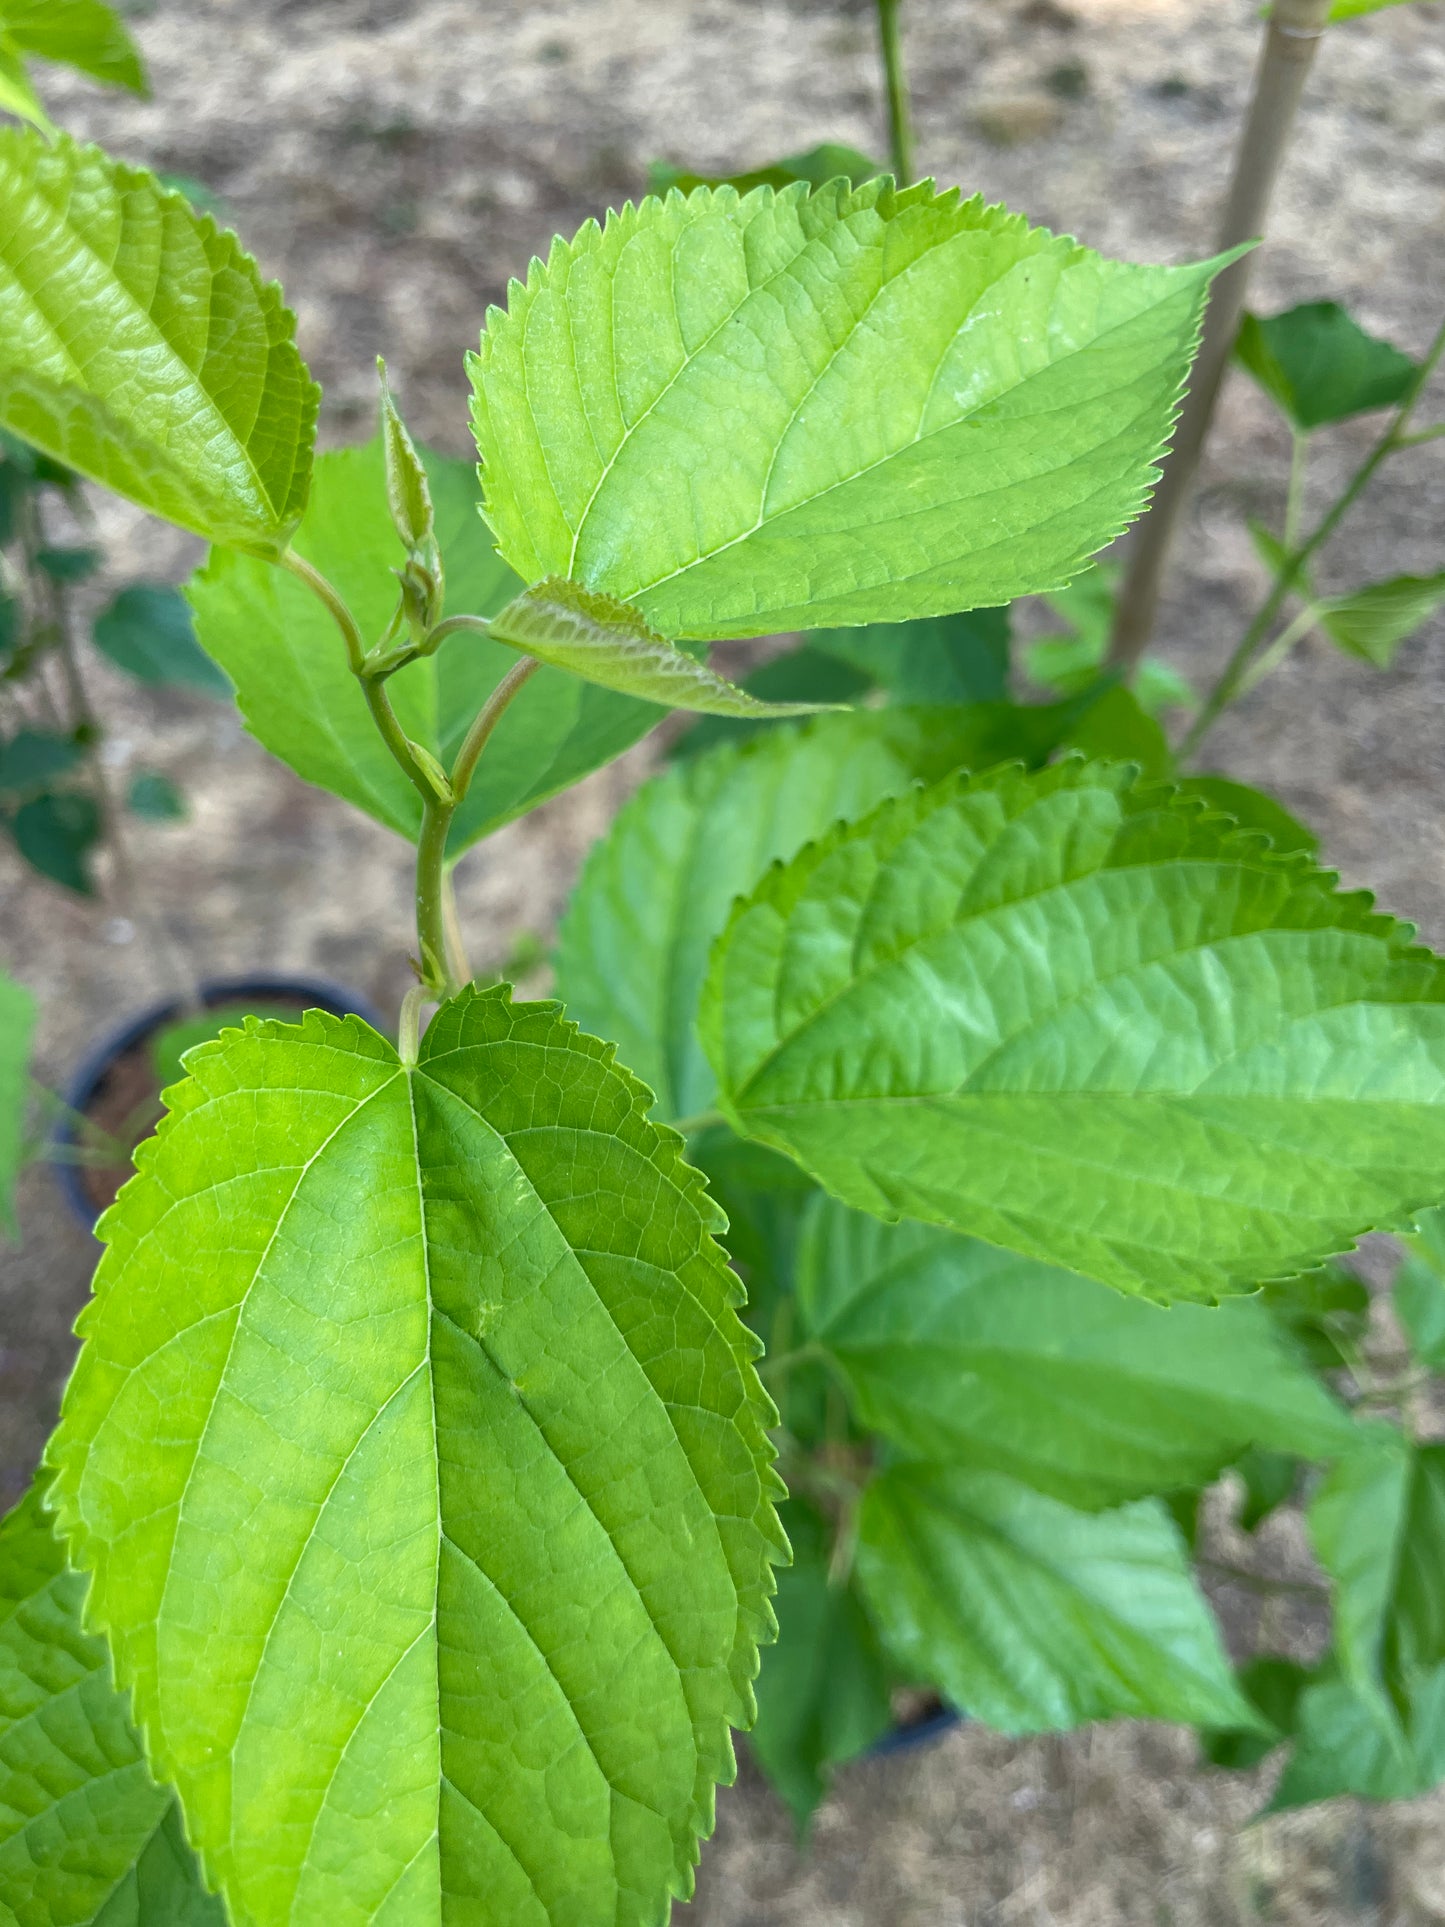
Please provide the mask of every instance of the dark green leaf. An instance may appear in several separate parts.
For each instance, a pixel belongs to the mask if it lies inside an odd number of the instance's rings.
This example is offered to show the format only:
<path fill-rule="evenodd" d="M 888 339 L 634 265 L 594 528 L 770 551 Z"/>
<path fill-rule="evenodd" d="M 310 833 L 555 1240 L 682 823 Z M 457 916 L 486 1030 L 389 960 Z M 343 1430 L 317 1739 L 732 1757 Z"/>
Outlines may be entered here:
<path fill-rule="evenodd" d="M 888 171 L 885 166 L 850 146 L 828 142 L 739 174 L 708 176 L 661 162 L 650 163 L 648 173 L 649 192 L 662 196 L 674 188 L 687 195 L 698 187 L 731 187 L 743 195 L 759 185 L 779 190 L 800 181 L 816 187 L 840 177 L 855 186 Z"/>
<path fill-rule="evenodd" d="M 1143 708 L 1135 692 L 1120 683 L 1097 685 L 1079 705 L 1077 717 L 1061 732 L 1061 746 L 1071 747 L 1090 757 L 1126 761 L 1137 765 L 1145 777 L 1162 777 L 1172 774 L 1173 758 L 1167 737 L 1158 722 Z"/>
<path fill-rule="evenodd" d="M 72 584 L 86 579 L 96 571 L 104 559 L 101 551 L 94 548 L 42 548 L 35 553 L 35 564 L 56 583 Z"/>
<path fill-rule="evenodd" d="M 1072 695 L 1088 688 L 1107 668 L 1120 566 L 1113 563 L 1093 563 L 1078 573 L 1066 587 L 1051 592 L 1042 599 L 1067 626 L 1068 634 L 1039 637 L 1029 644 L 1026 654 L 1027 673 L 1033 682 L 1060 695 Z M 1145 655 L 1133 672 L 1133 695 L 1151 718 L 1170 708 L 1192 707 L 1196 699 L 1192 686 L 1179 672 L 1153 655 Z"/>
<path fill-rule="evenodd" d="M 888 1675 L 876 1635 L 850 1581 L 829 1580 L 830 1536 L 826 1523 L 803 1502 L 794 1499 L 781 1512 L 793 1551 L 792 1565 L 778 1573 L 777 1642 L 765 1650 L 757 1687 L 758 1717 L 749 1739 L 753 1752 L 805 1836 L 813 1812 L 826 1793 L 834 1769 L 867 1750 L 892 1723 Z"/>
<path fill-rule="evenodd" d="M 1119 766 L 1073 761 L 1030 775 L 1007 769 L 895 797 L 768 874 L 716 945 L 698 1024 L 730 1123 L 794 1157 L 840 1199 L 883 1216 L 924 1218 L 1157 1299 L 1212 1298 L 1320 1262 L 1369 1228 L 1397 1228 L 1439 1197 L 1445 1169 L 1445 965 L 1327 873 Z"/>
<path fill-rule="evenodd" d="M 97 647 L 112 663 L 144 682 L 184 687 L 222 698 L 229 696 L 232 688 L 227 677 L 197 644 L 191 611 L 180 591 L 164 585 L 135 584 L 121 590 L 95 621 L 93 635 Z"/>
<path fill-rule="evenodd" d="M 1234 351 L 1239 362 L 1266 391 L 1296 428 L 1305 432 L 1360 413 L 1398 404 L 1415 378 L 1416 364 L 1387 342 L 1367 334 L 1337 302 L 1322 301 L 1302 304 L 1271 318 L 1245 314 Z"/>
<path fill-rule="evenodd" d="M 34 1489 L 0 1524 L 0 1901 L 24 1927 L 224 1927 L 224 1909 L 206 1893 L 182 1829 L 174 1796 L 152 1780 L 123 1695 L 115 1691 L 105 1641 L 82 1627 L 86 1580 L 67 1568 L 63 1550 Z"/>
<path fill-rule="evenodd" d="M 70 772 L 83 762 L 85 752 L 72 736 L 22 729 L 7 741 L 0 742 L 0 796 L 17 797 L 42 789 L 55 778 Z"/>
<path fill-rule="evenodd" d="M 1200 1735 L 1202 1754 L 1212 1765 L 1237 1770 L 1248 1770 L 1256 1765 L 1296 1728 L 1301 1695 L 1315 1677 L 1311 1670 L 1283 1657 L 1264 1655 L 1247 1662 L 1237 1673 L 1238 1686 L 1267 1726 L 1267 1731 L 1256 1727 L 1240 1729 L 1205 1729 Z"/>
<path fill-rule="evenodd" d="M 90 874 L 89 856 L 102 831 L 98 807 L 92 797 L 71 791 L 42 795 L 22 805 L 10 820 L 10 831 L 23 858 L 41 874 L 83 895 L 94 895 L 94 884 Z"/>
<path fill-rule="evenodd" d="M 926 1465 L 902 1465 L 875 1478 L 863 1497 L 856 1560 L 859 1585 L 892 1659 L 908 1676 L 935 1684 L 949 1702 L 1007 1733 L 1065 1729 L 1088 1721 L 1123 1716 L 1247 1728 L 1258 1718 L 1236 1687 L 1208 1606 L 1194 1584 L 1178 1534 L 1161 1504 L 1149 1499 L 1105 1513 L 1081 1513 L 996 1473 Z"/>
<path fill-rule="evenodd" d="M 1370 1299 L 1366 1286 L 1356 1272 L 1341 1264 L 1329 1263 L 1289 1279 L 1266 1282 L 1259 1295 L 1275 1321 L 1315 1370 L 1327 1371 L 1354 1364 L 1368 1319 Z"/>
<path fill-rule="evenodd" d="M 1321 599 L 1318 605 L 1320 623 L 1332 640 L 1349 653 L 1382 668 L 1389 666 L 1399 645 L 1419 630 L 1445 599 L 1445 571 L 1429 577 L 1404 576 L 1364 587 L 1348 594 Z"/>
<path fill-rule="evenodd" d="M 1010 628 L 1008 608 L 1000 607 L 941 617 L 814 631 L 807 646 L 852 667 L 897 702 L 923 704 L 1005 701 L 1008 691 Z"/>
<path fill-rule="evenodd" d="M 160 772 L 140 770 L 131 777 L 127 790 L 127 805 L 131 811 L 145 819 L 156 821 L 180 821 L 186 818 L 188 811 L 184 797 L 172 780 Z"/>
<path fill-rule="evenodd" d="M 766 662 L 741 680 L 739 687 L 765 703 L 799 702 L 826 707 L 853 707 L 873 686 L 867 674 L 834 657 L 807 645 Z M 724 742 L 738 742 L 775 726 L 766 719 L 708 715 L 700 717 L 678 737 L 670 753 L 675 761 L 693 757 Z"/>
<path fill-rule="evenodd" d="M 1281 1345 L 1262 1306 L 1246 1298 L 1216 1309 L 1182 1305 L 1166 1311 L 1093 1282 L 935 1227 L 910 1222 L 888 1224 L 819 1196 L 808 1206 L 797 1250 L 796 1287 L 801 1331 L 838 1361 L 862 1420 L 911 1456 L 1003 1471 L 1073 1505 L 1091 1509 L 1209 1481 L 1251 1444 L 1326 1459 L 1354 1446 L 1352 1421 Z"/>
<path fill-rule="evenodd" d="M 1299 1476 L 1299 1459 L 1291 1454 L 1253 1445 L 1236 1463 L 1234 1468 L 1243 1483 L 1243 1498 L 1239 1511 L 1239 1523 L 1246 1532 L 1254 1533 L 1265 1519 L 1292 1496 Z"/>

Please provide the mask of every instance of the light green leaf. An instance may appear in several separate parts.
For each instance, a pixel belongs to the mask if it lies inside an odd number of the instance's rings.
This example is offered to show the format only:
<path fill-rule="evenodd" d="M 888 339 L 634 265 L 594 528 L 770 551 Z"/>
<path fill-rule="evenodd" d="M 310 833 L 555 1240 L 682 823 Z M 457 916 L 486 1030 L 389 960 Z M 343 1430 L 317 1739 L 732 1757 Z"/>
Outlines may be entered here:
<path fill-rule="evenodd" d="M 433 1018 L 413 1069 L 361 1021 L 310 1013 L 299 1027 L 254 1021 L 193 1053 L 159 1132 L 102 1228 L 107 1244 L 52 1454 L 61 1522 L 92 1581 L 90 1611 L 131 1691 L 153 1762 L 178 1785 L 197 1850 L 238 1921 L 479 1917 L 516 1927 L 660 1922 L 668 1893 L 688 1891 L 698 1836 L 712 1826 L 713 1784 L 733 1772 L 728 1725 L 750 1722 L 758 1643 L 771 1635 L 769 1562 L 780 1552 L 765 1427 L 772 1416 L 734 1309 L 741 1292 L 709 1234 L 721 1220 L 674 1138 L 647 1123 L 642 1089 L 549 1005 L 516 1005 L 499 989 L 466 991 Z"/>
<path fill-rule="evenodd" d="M 1393 1301 L 1396 1314 L 1405 1331 L 1415 1358 L 1432 1370 L 1445 1370 L 1445 1211 L 1437 1210 L 1421 1214 L 1415 1233 L 1406 1243 L 1406 1258 L 1394 1280 Z"/>
<path fill-rule="evenodd" d="M 1297 430 L 1307 432 L 1354 415 L 1399 403 L 1416 377 L 1416 364 L 1390 344 L 1365 332 L 1338 302 L 1309 302 L 1269 318 L 1245 314 L 1234 350 L 1237 360 L 1274 401 Z"/>
<path fill-rule="evenodd" d="M 1119 766 L 1070 762 L 1032 775 L 1006 770 L 889 800 L 867 819 L 834 832 L 764 879 L 715 947 L 699 1025 L 729 1123 L 794 1157 L 841 1200 L 879 1215 L 934 1221 L 1150 1297 L 1208 1299 L 1316 1264 L 1369 1228 L 1396 1227 L 1440 1195 L 1445 1167 L 1445 965 L 1299 855 L 1276 856 L 1259 838 Z"/>
<path fill-rule="evenodd" d="M 234 239 L 148 175 L 62 137 L 53 145 L 29 129 L 0 129 L 0 201 L 7 213 L 0 239 L 0 424 L 50 455 L 165 519 L 211 539 L 270 555 L 280 551 L 305 506 L 319 393 L 294 345 L 294 318 Z"/>
<path fill-rule="evenodd" d="M 1164 269 L 1112 263 L 983 202 L 879 180 L 857 188 L 709 190 L 644 202 L 562 241 L 489 318 L 471 367 L 487 512 L 502 553 L 527 583 L 555 574 L 635 604 L 667 636 L 711 638 L 929 616 L 995 605 L 1066 579 L 1138 514 L 1150 487 L 1195 342 L 1201 303 L 1216 264 Z"/>
<path fill-rule="evenodd" d="M 0 970 L 0 1229 L 15 1230 L 14 1187 L 24 1148 L 26 1110 L 29 1093 L 29 1061 L 36 1016 L 35 1000 L 28 990 Z"/>
<path fill-rule="evenodd" d="M 1397 1720 L 1333 1674 L 1304 1688 L 1295 1713 L 1296 1744 L 1265 1811 L 1280 1812 L 1348 1793 L 1379 1801 L 1406 1799 L 1429 1790 L 1445 1776 L 1445 1665 L 1427 1674 L 1403 1720 Z"/>
<path fill-rule="evenodd" d="M 102 0 L 0 0 L 0 31 L 20 52 L 69 66 L 103 82 L 145 96 L 150 93 L 140 53 L 119 14 Z"/>
<path fill-rule="evenodd" d="M 886 1224 L 819 1196 L 807 1211 L 798 1247 L 796 1285 L 802 1331 L 838 1362 L 862 1421 L 909 1455 L 1002 1471 L 1075 1506 L 1093 1508 L 1208 1482 L 1251 1444 L 1326 1459 L 1354 1447 L 1357 1429 L 1308 1372 L 1289 1356 L 1257 1301 L 1237 1300 L 1217 1309 L 1183 1305 L 1164 1311 L 1085 1279 L 935 1227 L 910 1222 Z"/>
<path fill-rule="evenodd" d="M 823 142 L 808 150 L 786 156 L 757 168 L 733 175 L 703 175 L 662 162 L 651 162 L 648 171 L 649 192 L 661 196 L 674 188 L 689 195 L 695 188 L 729 186 L 742 195 L 759 186 L 781 189 L 801 181 L 817 187 L 840 178 L 856 186 L 887 171 L 885 166 L 846 144 Z"/>
<path fill-rule="evenodd" d="M 434 538 L 434 512 L 425 465 L 397 409 L 388 384 L 384 362 L 379 356 L 377 364 L 381 390 L 381 432 L 389 509 L 395 531 L 405 547 L 414 551 Z"/>
<path fill-rule="evenodd" d="M 155 1784 L 111 1673 L 105 1642 L 81 1625 L 86 1581 L 72 1570 L 35 1489 L 0 1524 L 0 1894 L 22 1927 L 225 1927 L 222 1905 L 206 1893 L 185 1838 L 173 1794 Z"/>
<path fill-rule="evenodd" d="M 733 903 L 758 883 L 771 863 L 788 858 L 838 820 L 861 815 L 882 799 L 968 763 L 996 760 L 996 706 L 979 708 L 865 711 L 774 731 L 741 747 L 723 746 L 672 768 L 639 788 L 590 855 L 561 926 L 556 962 L 558 994 L 582 1026 L 617 1043 L 623 1061 L 654 1089 L 660 1116 L 680 1119 L 713 1105 L 717 1084 L 695 1030 L 709 950 L 727 922 Z"/>
<path fill-rule="evenodd" d="M 0 112 L 9 113 L 44 130 L 51 130 L 52 125 L 29 79 L 24 61 L 13 42 L 8 43 L 0 25 Z"/>
<path fill-rule="evenodd" d="M 605 688 L 670 709 L 758 719 L 791 717 L 831 706 L 814 703 L 766 703 L 730 683 L 652 630 L 635 607 L 567 579 L 549 578 L 520 594 L 491 620 L 491 637 L 527 655 Z"/>
<path fill-rule="evenodd" d="M 949 1701 L 1006 1734 L 1065 1729 L 1093 1720 L 1127 1716 L 1249 1728 L 1258 1719 L 1235 1685 L 1209 1609 L 1190 1576 L 1182 1541 L 1161 1503 L 1150 1499 L 1099 1515 L 1079 1512 L 997 1473 L 909 1463 L 875 1478 L 862 1501 L 856 1563 L 859 1584 L 892 1658 L 911 1676 L 935 1684 Z"/>
<path fill-rule="evenodd" d="M 1429 577 L 1404 576 L 1363 587 L 1348 594 L 1325 598 L 1318 604 L 1320 624 L 1333 640 L 1347 652 L 1382 668 L 1389 666 L 1400 643 L 1418 631 L 1445 600 L 1445 571 Z"/>
<path fill-rule="evenodd" d="M 1365 16 L 1383 10 L 1387 7 L 1400 4 L 1403 0 L 1335 0 L 1327 19 L 1333 24 Z"/>
<path fill-rule="evenodd" d="M 199 640 L 236 683 L 242 713 L 257 739 L 308 780 L 340 795 L 410 839 L 420 829 L 420 799 L 381 741 L 328 614 L 301 583 L 254 559 L 218 549 L 187 587 Z M 589 686 L 560 671 L 543 668 L 522 690 L 499 722 L 452 828 L 451 854 L 561 790 L 629 747 L 659 720 L 656 707 Z M 380 638 L 394 612 L 403 550 L 389 518 L 381 442 L 324 454 L 317 460 L 312 499 L 293 546 L 339 587 L 368 639 Z M 445 761 L 454 756 L 478 708 L 516 661 L 515 652 L 485 637 L 463 633 L 391 678 L 387 687 L 407 734 Z M 474 466 L 426 456 L 444 568 L 448 611 L 492 615 L 516 595 L 517 579 L 495 553 L 477 513 Z"/>
<path fill-rule="evenodd" d="M 873 1629 L 851 1582 L 830 1580 L 828 1531 L 821 1517 L 796 1499 L 783 1508 L 783 1518 L 793 1550 L 792 1565 L 778 1574 L 778 1639 L 765 1652 L 757 1686 L 758 1714 L 749 1744 L 765 1773 L 792 1812 L 800 1833 L 806 1835 L 812 1814 L 825 1795 L 834 1769 L 865 1751 L 890 1727 L 892 1717 L 887 1670 Z"/>

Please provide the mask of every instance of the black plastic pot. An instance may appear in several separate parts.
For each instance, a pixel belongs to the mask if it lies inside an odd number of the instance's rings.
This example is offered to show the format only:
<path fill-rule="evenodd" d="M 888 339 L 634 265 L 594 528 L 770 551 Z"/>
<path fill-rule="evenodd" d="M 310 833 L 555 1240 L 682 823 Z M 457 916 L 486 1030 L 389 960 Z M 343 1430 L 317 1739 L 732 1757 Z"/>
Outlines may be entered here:
<path fill-rule="evenodd" d="M 937 1710 L 912 1723 L 893 1727 L 869 1748 L 869 1757 L 891 1756 L 909 1752 L 932 1743 L 957 1726 L 964 1723 L 964 1716 L 952 1708 L 940 1706 Z"/>
<path fill-rule="evenodd" d="M 173 997 L 146 1007 L 103 1036 L 85 1056 L 62 1096 L 68 1112 L 52 1136 L 56 1146 L 74 1145 L 77 1126 L 115 1064 L 147 1036 L 187 1013 L 185 1000 Z M 354 1014 L 381 1030 L 382 1018 L 364 997 L 326 979 L 255 971 L 247 975 L 209 980 L 199 986 L 203 1005 L 209 1009 L 252 999 L 263 1002 L 293 1001 L 339 1016 Z M 57 1160 L 50 1167 L 71 1214 L 87 1229 L 93 1229 L 99 1213 L 82 1184 L 82 1166 Z"/>

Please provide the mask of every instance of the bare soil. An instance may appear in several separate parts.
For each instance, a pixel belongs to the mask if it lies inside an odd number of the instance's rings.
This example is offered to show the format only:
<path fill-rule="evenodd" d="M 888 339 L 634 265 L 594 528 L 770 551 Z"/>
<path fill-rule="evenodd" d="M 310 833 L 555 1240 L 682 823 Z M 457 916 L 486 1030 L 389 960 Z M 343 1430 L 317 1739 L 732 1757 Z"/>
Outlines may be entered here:
<path fill-rule="evenodd" d="M 297 307 L 303 349 L 328 390 L 323 433 L 334 442 L 369 432 L 375 353 L 383 351 L 415 429 L 445 451 L 466 452 L 463 354 L 506 283 L 557 232 L 640 189 L 650 157 L 729 169 L 831 137 L 879 152 L 883 140 L 868 7 L 848 0 L 151 0 L 130 7 L 154 73 L 154 102 L 132 103 L 62 78 L 49 91 L 57 118 L 135 158 L 205 181 Z M 1349 1801 L 1248 1827 L 1269 1780 L 1200 1770 L 1187 1734 L 1123 1725 L 1060 1738 L 1012 1741 L 966 1726 L 925 1751 L 850 1768 L 801 1854 L 781 1808 L 750 1770 L 724 1795 L 689 1919 L 711 1927 L 1004 1927 L 1206 1927 L 1445 1921 L 1445 1797 L 1377 1811 Z M 96 660 L 89 671 L 111 727 L 114 772 L 134 760 L 165 770 L 191 799 L 188 823 L 131 830 L 151 907 L 61 897 L 0 846 L 0 955 L 43 999 L 39 1071 L 55 1084 L 115 1016 L 204 975 L 260 966 L 320 970 L 394 1010 L 407 979 L 408 854 L 396 840 L 269 762 L 225 709 L 181 696 L 143 697 Z M 1166 260 L 1207 253 L 1257 40 L 1256 0 L 908 0 L 907 33 L 923 165 L 1114 253 Z M 1254 292 L 1262 310 L 1333 295 L 1410 351 L 1424 347 L 1445 297 L 1445 8 L 1419 0 L 1338 32 L 1321 51 Z M 1383 675 L 1312 644 L 1231 716 L 1210 744 L 1215 766 L 1270 786 L 1317 828 L 1344 874 L 1445 942 L 1445 625 L 1437 621 Z M 1242 379 L 1231 382 L 1169 590 L 1162 643 L 1201 682 L 1218 668 L 1262 586 L 1244 520 L 1279 513 L 1287 450 L 1266 403 Z M 72 1356 L 71 1322 L 84 1298 L 95 1247 L 61 1209 L 48 1173 L 34 1169 L 22 1184 L 23 1246 L 0 1254 L 0 1498 L 17 1497 L 31 1474 Z M 645 746 L 469 856 L 457 881 L 477 965 L 497 967 L 519 930 L 550 931 L 582 854 L 656 752 Z M 1445 552 L 1445 442 L 1400 457 L 1330 555 L 1326 587 L 1440 566 Z M 195 547 L 112 504 L 96 506 L 120 576 L 182 574 Z M 1321 503 L 1367 444 L 1369 423 L 1321 435 L 1311 500 Z M 1281 1520 L 1262 1553 L 1281 1572 L 1309 1569 L 1296 1523 Z M 1256 1624 L 1257 1599 L 1221 1594 L 1232 1636 Z"/>

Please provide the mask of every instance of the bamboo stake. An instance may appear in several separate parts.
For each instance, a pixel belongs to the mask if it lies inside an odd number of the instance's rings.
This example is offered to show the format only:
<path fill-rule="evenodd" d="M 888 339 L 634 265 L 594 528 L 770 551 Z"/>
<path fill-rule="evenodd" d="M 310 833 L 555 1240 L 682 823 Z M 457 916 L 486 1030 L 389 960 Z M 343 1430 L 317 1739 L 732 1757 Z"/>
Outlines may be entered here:
<path fill-rule="evenodd" d="M 1116 612 L 1110 652 L 1111 662 L 1132 669 L 1146 648 L 1154 628 L 1165 564 L 1208 432 L 1243 309 L 1253 256 L 1246 256 L 1219 274 L 1211 292 L 1199 353 L 1173 444 L 1149 511 L 1138 526 Z M 1253 96 L 1236 155 L 1233 178 L 1218 235 L 1220 253 L 1262 236 L 1306 79 L 1325 28 L 1331 0 L 1274 0 L 1256 69 Z"/>

